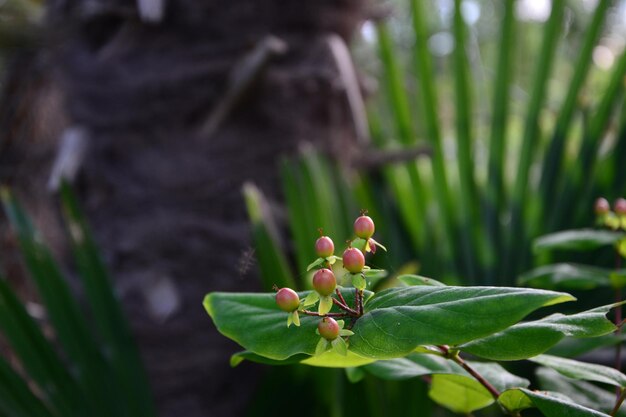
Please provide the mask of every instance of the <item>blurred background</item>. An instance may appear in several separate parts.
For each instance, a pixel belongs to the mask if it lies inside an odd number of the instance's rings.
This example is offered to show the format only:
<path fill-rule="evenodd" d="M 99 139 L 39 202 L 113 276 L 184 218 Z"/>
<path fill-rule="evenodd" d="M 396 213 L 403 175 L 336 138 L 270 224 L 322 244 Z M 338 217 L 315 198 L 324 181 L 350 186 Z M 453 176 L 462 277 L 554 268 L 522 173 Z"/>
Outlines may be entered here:
<path fill-rule="evenodd" d="M 569 253 L 538 257 L 532 254 L 532 239 L 553 231 L 594 225 L 593 200 L 602 195 L 611 201 L 626 194 L 626 0 L 324 0 L 310 1 L 266 0 L 135 0 L 4 0 L 0 5 L 0 180 L 5 210 L 0 219 L 0 312 L 10 319 L 1 320 L 0 416 L 142 415 L 245 416 L 284 414 L 347 416 L 449 415 L 429 400 L 426 381 L 384 382 L 369 376 L 355 385 L 348 382 L 343 371 L 292 366 L 271 368 L 246 362 L 232 369 L 228 358 L 239 348 L 216 331 L 200 302 L 209 291 L 270 291 L 273 285 L 307 289 L 306 267 L 315 257 L 313 246 L 320 227 L 338 243 L 350 238 L 351 221 L 365 208 L 377 223 L 377 238 L 390 252 L 375 255 L 371 263 L 390 272 L 375 283 L 379 288 L 394 285 L 397 274 L 418 273 L 456 285 L 516 285 L 519 275 L 535 266 L 574 258 Z M 614 254 L 599 251 L 576 260 L 611 267 Z M 599 290 L 588 303 L 597 306 L 606 294 Z M 84 393 L 85 402 L 75 400 L 74 389 Z M 495 406 L 476 415 L 499 414 Z"/>

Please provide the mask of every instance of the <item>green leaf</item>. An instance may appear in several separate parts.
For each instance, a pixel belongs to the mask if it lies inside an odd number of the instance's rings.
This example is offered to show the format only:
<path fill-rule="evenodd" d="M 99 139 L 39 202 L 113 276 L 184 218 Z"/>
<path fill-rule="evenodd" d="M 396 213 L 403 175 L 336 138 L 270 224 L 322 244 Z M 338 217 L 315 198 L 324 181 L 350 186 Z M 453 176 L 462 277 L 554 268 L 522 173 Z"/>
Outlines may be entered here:
<path fill-rule="evenodd" d="M 536 372 L 540 387 L 545 390 L 558 392 L 566 395 L 576 403 L 589 408 L 608 413 L 613 409 L 616 395 L 614 390 L 609 390 L 601 388 L 589 382 L 568 378 L 549 368 L 539 367 Z M 622 417 L 626 415 L 626 405 L 623 405 L 617 415 Z"/>
<path fill-rule="evenodd" d="M 326 339 L 322 338 L 320 338 L 316 346 L 315 351 L 315 356 L 318 356 L 323 354 L 329 348 L 330 344 Z"/>
<path fill-rule="evenodd" d="M 351 274 L 351 279 L 352 285 L 356 288 L 360 290 L 364 290 L 366 288 L 367 284 L 366 280 L 365 279 L 362 274 L 358 273 L 359 274 Z"/>
<path fill-rule="evenodd" d="M 586 251 L 600 247 L 614 244 L 626 235 L 622 232 L 617 232 L 604 230 L 584 229 L 568 230 L 545 235 L 536 239 L 533 245 L 534 251 L 538 253 L 555 250 L 567 250 Z"/>
<path fill-rule="evenodd" d="M 298 327 L 300 326 L 300 322 L 299 313 L 297 310 L 291 313 L 291 315 L 293 324 Z"/>
<path fill-rule="evenodd" d="M 372 238 L 370 238 L 368 242 L 369 245 L 373 244 L 380 248 L 384 251 L 387 252 L 387 248 L 383 245 L 378 242 Z"/>
<path fill-rule="evenodd" d="M 348 350 L 346 356 L 340 355 L 333 350 L 328 350 L 321 355 L 311 356 L 301 362 L 302 364 L 311 366 L 336 368 L 357 367 L 372 363 L 374 359 L 364 358 L 353 353 L 352 351 Z"/>
<path fill-rule="evenodd" d="M 231 356 L 230 361 L 230 366 L 235 367 L 245 360 L 251 361 L 252 362 L 270 365 L 286 365 L 298 363 L 305 359 L 311 356 L 304 354 L 297 354 L 293 356 L 283 360 L 276 360 L 268 358 L 261 356 L 249 351 L 242 351 L 236 353 Z"/>
<path fill-rule="evenodd" d="M 366 375 L 364 371 L 359 367 L 346 367 L 345 370 L 346 376 L 350 383 L 357 383 L 361 381 L 365 376 Z"/>
<path fill-rule="evenodd" d="M 325 262 L 325 259 L 323 258 L 317 258 L 315 261 L 308 265 L 306 270 L 309 271 L 314 268 L 321 265 Z"/>
<path fill-rule="evenodd" d="M 302 303 L 301 302 L 301 307 L 307 307 L 316 304 L 319 300 L 319 294 L 315 291 L 311 291 L 304 299 Z"/>
<path fill-rule="evenodd" d="M 342 337 L 338 337 L 332 341 L 331 344 L 334 351 L 341 356 L 347 356 L 347 346 L 343 338 Z"/>
<path fill-rule="evenodd" d="M 387 289 L 376 294 L 365 305 L 365 314 L 359 318 L 352 329 L 355 334 L 351 339 L 351 349 L 362 356 L 380 359 L 384 359 L 404 356 L 412 352 L 419 344 L 438 344 L 456 345 L 489 335 L 504 329 L 516 323 L 529 313 L 543 306 L 574 300 L 569 294 L 540 290 L 517 288 L 493 287 L 453 287 L 413 286 Z"/>
<path fill-rule="evenodd" d="M 548 355 L 540 355 L 528 360 L 549 367 L 570 378 L 604 383 L 621 387 L 626 387 L 626 375 L 613 368 L 601 365 L 587 363 L 569 359 Z"/>
<path fill-rule="evenodd" d="M 497 401 L 507 410 L 514 412 L 518 412 L 529 408 L 533 408 L 534 404 L 530 398 L 522 391 L 517 389 L 510 389 L 502 392 Z"/>
<path fill-rule="evenodd" d="M 313 355 L 320 336 L 314 334 L 320 318 L 309 316 L 301 317 L 301 328 L 286 328 L 285 323 L 288 314 L 282 311 L 276 306 L 274 293 L 227 293 L 215 292 L 207 295 L 204 300 L 204 306 L 219 331 L 241 345 L 245 349 L 270 359 L 283 360 L 300 353 Z M 349 304 L 354 303 L 354 289 L 347 288 L 340 291 Z M 299 296 L 304 299 L 310 292 L 300 292 Z M 371 296 L 371 292 L 367 291 L 364 298 Z M 339 312 L 334 306 L 332 311 Z"/>
<path fill-rule="evenodd" d="M 418 286 L 422 285 L 433 286 L 446 286 L 446 285 L 436 280 L 419 275 L 405 274 L 406 275 L 401 275 L 396 278 L 408 286 Z"/>
<path fill-rule="evenodd" d="M 547 417 L 609 417 L 608 415 L 579 405 L 572 402 L 562 395 L 557 395 L 542 392 L 532 391 L 523 388 L 503 392 L 500 396 L 498 400 L 505 408 L 515 410 L 515 407 L 526 407 L 530 403 L 521 397 L 520 393 L 527 397 L 527 399 Z M 519 410 L 524 408 L 516 408 Z"/>
<path fill-rule="evenodd" d="M 562 357 L 576 357 L 602 347 L 613 346 L 626 340 L 626 334 L 607 334 L 607 335 L 596 337 L 583 339 L 575 338 L 565 338 L 548 351 L 549 354 Z"/>
<path fill-rule="evenodd" d="M 321 296 L 319 301 L 318 312 L 319 314 L 324 315 L 331 311 L 333 304 L 332 297 L 330 296 Z"/>
<path fill-rule="evenodd" d="M 611 285 L 610 277 L 612 273 L 611 269 L 600 268 L 586 265 L 567 263 L 554 264 L 541 266 L 523 274 L 518 281 L 519 285 L 526 285 L 538 288 L 551 289 L 580 290 L 587 290 Z"/>
<path fill-rule="evenodd" d="M 528 358 L 543 353 L 556 344 L 566 336 L 582 338 L 587 337 L 597 337 L 611 333 L 616 329 L 615 325 L 607 319 L 606 314 L 617 304 L 613 304 L 571 315 L 555 314 L 536 321 L 520 323 L 490 336 L 469 342 L 460 346 L 461 350 L 477 356 L 493 360 L 518 360 Z"/>
<path fill-rule="evenodd" d="M 452 361 L 436 355 L 417 353 L 411 353 L 405 357 L 389 360 L 383 360 L 364 366 L 363 369 L 379 378 L 387 380 L 404 380 L 418 377 L 426 375 L 443 374 L 458 375 L 473 379 L 473 377 L 459 365 Z M 466 361 L 476 370 L 494 385 L 498 390 L 503 390 L 514 387 L 527 387 L 530 381 L 512 374 L 496 363 L 486 363 L 480 362 Z"/>
<path fill-rule="evenodd" d="M 467 414 L 471 412 L 491 405 L 495 400 L 485 387 L 475 380 L 464 376 L 454 375 L 433 375 L 429 392 L 429 396 L 432 400 L 446 408 L 458 413 Z"/>

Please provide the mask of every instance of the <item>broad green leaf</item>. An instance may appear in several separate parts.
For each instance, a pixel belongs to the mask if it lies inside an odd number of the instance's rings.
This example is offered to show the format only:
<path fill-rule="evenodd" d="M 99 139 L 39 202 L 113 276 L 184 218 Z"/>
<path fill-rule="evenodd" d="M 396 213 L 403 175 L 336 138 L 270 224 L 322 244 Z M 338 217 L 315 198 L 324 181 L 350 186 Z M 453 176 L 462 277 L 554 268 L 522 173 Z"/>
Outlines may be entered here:
<path fill-rule="evenodd" d="M 626 340 L 626 334 L 609 334 L 602 336 L 582 339 L 576 338 L 565 338 L 547 352 L 548 353 L 555 356 L 566 357 L 576 357 L 602 347 L 613 346 Z"/>
<path fill-rule="evenodd" d="M 405 274 L 405 275 L 398 276 L 398 280 L 402 282 L 408 286 L 417 286 L 421 285 L 432 286 L 446 286 L 446 285 L 436 280 L 422 276 L 418 275 Z"/>
<path fill-rule="evenodd" d="M 566 336 L 582 338 L 602 336 L 613 332 L 616 328 L 614 324 L 605 317 L 608 311 L 616 305 L 612 304 L 572 315 L 554 314 L 536 321 L 519 323 L 493 335 L 466 343 L 460 346 L 461 350 L 490 360 L 518 360 L 528 358 L 545 352 Z"/>
<path fill-rule="evenodd" d="M 495 400 L 485 387 L 472 378 L 458 375 L 433 375 L 429 392 L 429 396 L 432 400 L 446 408 L 458 413 L 467 414 L 471 412 L 491 405 Z"/>
<path fill-rule="evenodd" d="M 573 250 L 584 251 L 594 249 L 600 247 L 614 244 L 626 235 L 622 232 L 617 232 L 604 230 L 584 229 L 568 230 L 545 235 L 536 239 L 533 246 L 535 252 L 537 253 L 554 250 Z"/>
<path fill-rule="evenodd" d="M 518 412 L 533 407 L 534 405 L 530 398 L 526 396 L 524 392 L 520 390 L 516 389 L 512 389 L 502 392 L 498 398 L 498 402 L 507 410 L 514 412 Z"/>
<path fill-rule="evenodd" d="M 379 378 L 387 380 L 402 380 L 409 379 L 426 375 L 443 374 L 464 376 L 473 379 L 473 377 L 459 365 L 452 361 L 439 356 L 429 354 L 411 353 L 405 357 L 395 359 L 378 361 L 363 367 L 363 369 Z M 527 387 L 530 381 L 512 374 L 507 371 L 501 366 L 495 363 L 487 363 L 471 361 L 466 362 L 475 369 L 499 390 L 503 390 L 514 387 Z"/>
<path fill-rule="evenodd" d="M 247 350 L 270 359 L 283 360 L 300 353 L 313 355 L 319 339 L 315 332 L 320 318 L 309 316 L 300 316 L 301 326 L 297 328 L 293 326 L 289 328 L 285 325 L 288 314 L 278 309 L 275 303 L 275 295 L 271 293 L 225 293 L 215 292 L 207 295 L 204 300 L 204 306 L 220 332 L 238 343 Z M 347 288 L 342 290 L 343 296 L 350 305 L 354 305 L 354 289 Z M 307 296 L 309 292 L 302 292 L 298 294 L 302 298 Z M 365 298 L 371 296 L 371 292 L 365 292 Z M 339 312 L 337 308 L 333 307 L 333 312 Z"/>
<path fill-rule="evenodd" d="M 521 275 L 518 282 L 520 285 L 524 285 L 546 289 L 583 290 L 591 289 L 602 286 L 610 286 L 611 282 L 610 277 L 613 270 L 585 265 L 566 263 L 558 263 L 539 267 L 532 270 Z"/>
<path fill-rule="evenodd" d="M 541 392 L 521 388 L 503 392 L 500 396 L 498 400 L 505 408 L 513 410 L 520 410 L 528 407 L 529 403 L 521 397 L 520 393 L 526 396 L 529 401 L 536 407 L 547 417 L 609 417 L 608 415 L 576 404 L 563 395 L 556 395 L 551 393 Z"/>
<path fill-rule="evenodd" d="M 626 387 L 626 375 L 613 368 L 601 365 L 587 363 L 569 359 L 548 355 L 540 355 L 528 360 L 549 367 L 570 378 L 604 383 L 620 387 Z"/>
<path fill-rule="evenodd" d="M 325 262 L 325 259 L 323 258 L 317 258 L 315 261 L 308 265 L 306 270 L 309 271 L 314 268 L 321 265 Z"/>
<path fill-rule="evenodd" d="M 614 390 L 609 390 L 601 388 L 589 382 L 568 378 L 549 368 L 541 367 L 536 370 L 536 375 L 538 379 L 539 385 L 542 389 L 561 393 L 566 395 L 579 405 L 607 413 L 613 410 L 616 395 Z M 618 416 L 626 416 L 626 405 L 623 405 L 617 413 Z"/>
<path fill-rule="evenodd" d="M 351 339 L 351 349 L 362 356 L 380 359 L 384 359 L 404 356 L 412 352 L 420 344 L 438 344 L 457 345 L 498 332 L 516 323 L 529 313 L 541 307 L 575 299 L 569 294 L 540 290 L 499 287 L 453 287 L 413 286 L 387 289 L 376 294 L 365 305 L 366 313 L 358 319 L 352 330 L 355 334 Z"/>
<path fill-rule="evenodd" d="M 346 367 L 345 370 L 346 376 L 350 383 L 357 383 L 361 381 L 365 376 L 366 375 L 364 371 L 363 371 L 361 367 Z"/>
<path fill-rule="evenodd" d="M 339 355 L 333 350 L 329 350 L 318 356 L 309 357 L 301 362 L 302 364 L 319 367 L 343 368 L 348 367 L 357 367 L 369 364 L 373 362 L 373 359 L 365 358 L 357 355 L 348 349 L 346 356 Z"/>
<path fill-rule="evenodd" d="M 235 367 L 245 360 L 251 361 L 252 362 L 270 365 L 286 365 L 298 363 L 305 359 L 311 356 L 304 354 L 297 354 L 284 360 L 276 360 L 268 358 L 261 356 L 249 351 L 242 351 L 236 353 L 232 355 L 230 359 L 230 363 L 231 367 Z"/>

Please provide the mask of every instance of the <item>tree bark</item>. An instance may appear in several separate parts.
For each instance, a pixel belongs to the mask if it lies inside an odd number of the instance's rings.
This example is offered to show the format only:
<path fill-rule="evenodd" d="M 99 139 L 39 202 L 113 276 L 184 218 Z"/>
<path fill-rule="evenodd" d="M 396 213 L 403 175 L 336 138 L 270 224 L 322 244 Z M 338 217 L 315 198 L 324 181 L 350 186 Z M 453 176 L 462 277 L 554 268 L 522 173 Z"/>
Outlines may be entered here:
<path fill-rule="evenodd" d="M 203 296 L 210 291 L 259 290 L 259 282 L 255 270 L 241 271 L 240 260 L 250 247 L 247 217 L 241 194 L 242 183 L 252 180 L 277 206 L 281 200 L 277 164 L 282 156 L 295 154 L 303 143 L 310 142 L 327 149 L 354 142 L 353 124 L 336 64 L 328 46 L 328 34 L 339 34 L 346 42 L 364 16 L 362 0 L 242 0 L 232 1 L 186 0 L 166 2 L 138 0 L 136 5 L 124 1 L 52 0 L 47 17 L 50 39 L 47 46 L 53 71 L 50 83 L 61 89 L 69 127 L 78 128 L 88 147 L 76 185 L 98 242 L 115 279 L 115 284 L 138 339 L 161 416 L 225 416 L 242 415 L 261 369 L 249 365 L 230 370 L 227 358 L 238 348 L 218 334 L 202 307 Z M 286 45 L 286 51 L 274 51 L 260 68 L 251 67 L 251 52 L 270 34 Z M 258 71 L 229 104 L 226 98 L 251 69 Z M 218 108 L 226 109 L 217 124 L 207 129 L 207 122 Z M 49 202 L 32 203 L 53 212 Z M 13 153 L 13 160 L 29 152 Z M 46 175 L 36 181 L 45 184 Z"/>

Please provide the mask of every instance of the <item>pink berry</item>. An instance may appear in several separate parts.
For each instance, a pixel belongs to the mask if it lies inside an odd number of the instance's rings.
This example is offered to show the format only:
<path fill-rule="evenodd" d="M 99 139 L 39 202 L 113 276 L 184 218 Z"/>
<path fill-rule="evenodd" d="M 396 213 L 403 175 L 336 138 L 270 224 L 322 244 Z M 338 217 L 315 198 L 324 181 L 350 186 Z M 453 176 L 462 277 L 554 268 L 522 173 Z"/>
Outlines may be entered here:
<path fill-rule="evenodd" d="M 363 253 L 359 249 L 353 248 L 349 248 L 344 251 L 343 256 L 343 264 L 345 269 L 352 273 L 358 273 L 362 271 L 365 264 L 365 259 Z"/>
<path fill-rule="evenodd" d="M 354 223 L 354 230 L 356 235 L 360 238 L 365 239 L 369 239 L 373 235 L 375 230 L 375 226 L 373 220 L 368 216 L 364 215 L 357 218 Z"/>
<path fill-rule="evenodd" d="M 626 199 L 622 198 L 619 198 L 615 201 L 614 206 L 614 210 L 616 214 L 621 215 L 626 215 Z"/>
<path fill-rule="evenodd" d="M 284 311 L 288 312 L 292 312 L 298 309 L 300 302 L 298 294 L 294 290 L 285 287 L 280 289 L 276 294 L 276 302 L 279 308 Z"/>
<path fill-rule="evenodd" d="M 610 210 L 610 206 L 608 200 L 604 198 L 600 197 L 595 202 L 594 206 L 594 210 L 597 215 L 602 215 L 607 214 Z"/>
<path fill-rule="evenodd" d="M 322 258 L 326 258 L 332 256 L 334 252 L 334 244 L 332 240 L 327 236 L 319 237 L 315 243 L 315 250 L 317 255 Z"/>
<path fill-rule="evenodd" d="M 339 335 L 340 329 L 338 323 L 334 319 L 329 317 L 325 317 L 319 322 L 318 327 L 319 334 L 325 339 L 329 341 L 335 340 Z"/>
<path fill-rule="evenodd" d="M 313 281 L 313 286 L 316 291 L 322 296 L 328 296 L 333 293 L 336 287 L 336 279 L 334 273 L 329 269 L 320 269 L 314 274 Z"/>

